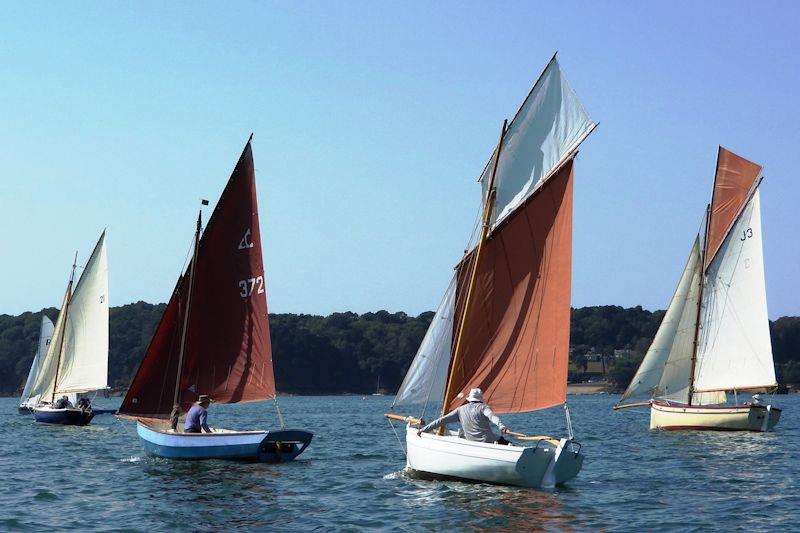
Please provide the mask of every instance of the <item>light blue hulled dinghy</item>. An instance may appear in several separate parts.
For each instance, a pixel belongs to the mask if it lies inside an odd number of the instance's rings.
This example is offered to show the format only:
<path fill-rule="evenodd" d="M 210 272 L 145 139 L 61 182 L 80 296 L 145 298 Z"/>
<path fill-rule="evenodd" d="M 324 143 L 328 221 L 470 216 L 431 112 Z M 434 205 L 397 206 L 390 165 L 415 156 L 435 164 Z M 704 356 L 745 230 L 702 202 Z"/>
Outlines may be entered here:
<path fill-rule="evenodd" d="M 147 455 L 175 459 L 189 460 L 204 459 L 224 459 L 275 463 L 289 461 L 301 454 L 310 443 L 313 436 L 310 432 L 298 430 L 258 431 L 237 431 L 216 429 L 211 433 L 185 433 L 164 428 L 157 424 L 140 421 L 137 425 L 137 432 L 143 442 Z"/>
<path fill-rule="evenodd" d="M 137 432 L 148 455 L 172 459 L 226 459 L 271 462 L 290 461 L 306 450 L 314 434 L 302 430 L 286 429 L 278 406 L 274 379 L 252 152 L 249 140 L 203 232 L 201 213 L 198 217 L 191 262 L 179 280 L 138 370 L 118 412 L 118 416 L 137 420 Z M 238 431 L 214 428 L 209 433 L 186 433 L 177 422 L 181 412 L 185 413 L 201 393 L 211 396 L 216 403 L 236 403 L 274 400 L 280 425 L 279 430 Z"/>

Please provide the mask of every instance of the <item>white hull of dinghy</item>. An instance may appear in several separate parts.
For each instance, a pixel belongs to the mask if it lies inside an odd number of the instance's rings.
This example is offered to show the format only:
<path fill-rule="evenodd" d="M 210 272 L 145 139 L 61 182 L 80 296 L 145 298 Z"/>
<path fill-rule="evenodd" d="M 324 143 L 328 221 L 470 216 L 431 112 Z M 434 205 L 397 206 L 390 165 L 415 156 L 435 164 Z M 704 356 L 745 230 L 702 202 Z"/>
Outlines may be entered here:
<path fill-rule="evenodd" d="M 580 445 L 561 438 L 557 446 L 545 440 L 532 442 L 530 446 L 502 445 L 469 441 L 454 434 L 442 436 L 430 433 L 417 434 L 417 427 L 406 426 L 407 467 L 412 474 L 433 477 L 441 476 L 458 479 L 535 488 L 550 487 L 567 482 L 576 476 L 581 468 L 584 456 L 580 452 Z"/>
<path fill-rule="evenodd" d="M 712 406 L 691 406 L 658 401 L 652 401 L 651 409 L 650 429 L 679 430 L 751 431 L 761 432 L 770 430 L 777 424 L 781 414 L 781 409 L 768 405 Z"/>

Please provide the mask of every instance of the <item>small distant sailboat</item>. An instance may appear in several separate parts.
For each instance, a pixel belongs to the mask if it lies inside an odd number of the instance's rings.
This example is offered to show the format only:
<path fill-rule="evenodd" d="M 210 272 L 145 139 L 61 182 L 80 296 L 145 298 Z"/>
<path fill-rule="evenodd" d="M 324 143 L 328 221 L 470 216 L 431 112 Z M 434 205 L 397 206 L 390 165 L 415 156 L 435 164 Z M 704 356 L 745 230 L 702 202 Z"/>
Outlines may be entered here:
<path fill-rule="evenodd" d="M 78 402 L 78 406 L 59 407 L 56 403 L 56 395 L 67 395 L 74 402 L 75 395 L 107 388 L 109 331 L 108 282 L 108 266 L 104 231 L 101 235 L 73 291 L 76 264 L 74 263 L 64 299 L 43 359 L 37 363 L 36 375 L 26 395 L 30 398 L 37 398 L 37 405 L 33 410 L 37 422 L 80 426 L 89 424 L 95 414 L 89 402 Z"/>
<path fill-rule="evenodd" d="M 380 376 L 378 376 L 377 381 L 376 390 L 373 394 L 372 392 L 372 396 L 384 396 L 384 395 L 381 390 L 380 383 Z"/>
<path fill-rule="evenodd" d="M 43 312 L 42 314 L 38 347 L 33 359 L 29 373 L 20 399 L 19 410 L 20 414 L 32 414 L 34 408 L 38 405 L 41 398 L 41 394 L 30 394 L 40 369 L 40 363 L 43 359 L 46 353 L 52 337 L 54 329 L 54 324 Z"/>
<path fill-rule="evenodd" d="M 762 243 L 759 186 L 761 182 L 761 167 L 719 146 L 718 158 L 711 203 L 706 210 L 704 238 L 697 235 L 675 293 L 651 345 L 621 401 L 644 396 L 651 400 L 618 404 L 615 409 L 650 406 L 650 429 L 686 430 L 768 431 L 778 423 L 782 409 L 758 402 L 738 404 L 738 393 L 766 391 L 777 387 L 768 322 Z M 725 405 L 728 399 L 726 391 L 734 391 L 734 405 Z"/>
<path fill-rule="evenodd" d="M 118 416 L 137 420 L 137 431 L 148 455 L 174 459 L 233 459 L 272 462 L 288 461 L 303 453 L 314 435 L 304 430 L 286 430 L 277 400 L 273 369 L 251 140 L 249 139 L 202 235 L 202 212 L 198 215 L 192 259 L 186 270 L 180 277 L 146 353 L 118 412 Z M 208 394 L 217 404 L 274 400 L 281 426 L 280 430 L 238 431 L 214 428 L 212 433 L 185 433 L 169 424 L 174 405 L 185 413 L 200 394 Z"/>
<path fill-rule="evenodd" d="M 569 481 L 579 473 L 584 459 L 580 444 L 574 441 L 566 401 L 570 319 L 573 163 L 579 146 L 596 127 L 562 73 L 554 55 L 507 128 L 505 124 L 499 142 L 482 173 L 483 205 L 479 221 L 479 235 L 459 264 L 392 405 L 425 404 L 419 418 L 390 414 L 384 416 L 406 422 L 407 471 L 416 475 L 451 478 L 530 487 L 549 487 Z M 430 399 L 442 398 L 442 415 L 460 406 L 469 389 L 481 388 L 494 413 L 523 413 L 564 405 L 568 439 L 512 433 L 524 444 L 507 445 L 468 441 L 454 432 L 416 435 Z"/>

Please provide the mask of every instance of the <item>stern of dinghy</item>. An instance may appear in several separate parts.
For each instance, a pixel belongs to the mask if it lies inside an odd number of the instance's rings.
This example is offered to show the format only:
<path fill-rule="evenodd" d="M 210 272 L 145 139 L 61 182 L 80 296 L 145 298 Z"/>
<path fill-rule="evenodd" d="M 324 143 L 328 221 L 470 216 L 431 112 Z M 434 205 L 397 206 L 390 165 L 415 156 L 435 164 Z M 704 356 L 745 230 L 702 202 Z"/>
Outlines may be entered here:
<path fill-rule="evenodd" d="M 267 462 L 276 463 L 290 461 L 300 455 L 309 445 L 313 437 L 313 433 L 302 430 L 281 430 L 277 431 L 270 431 L 261 442 L 258 449 L 258 460 L 261 462 Z"/>

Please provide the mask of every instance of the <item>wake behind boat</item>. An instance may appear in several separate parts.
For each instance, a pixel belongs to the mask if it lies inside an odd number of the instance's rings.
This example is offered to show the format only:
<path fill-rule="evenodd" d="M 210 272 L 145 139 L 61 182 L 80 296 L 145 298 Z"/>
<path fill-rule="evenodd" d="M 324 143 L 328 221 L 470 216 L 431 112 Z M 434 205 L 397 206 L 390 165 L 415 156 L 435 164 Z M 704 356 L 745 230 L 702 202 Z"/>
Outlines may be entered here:
<path fill-rule="evenodd" d="M 137 420 L 137 432 L 148 455 L 174 459 L 233 459 L 276 462 L 294 460 L 309 444 L 314 434 L 303 430 L 287 430 L 278 406 L 273 369 L 251 141 L 249 139 L 204 232 L 202 228 L 202 212 L 198 215 L 191 262 L 179 280 L 139 368 L 118 412 L 119 417 Z M 186 433 L 178 427 L 178 412 L 186 412 L 200 393 L 207 394 L 217 403 L 235 403 L 274 400 L 281 430 L 236 431 L 211 427 L 209 433 Z"/>
<path fill-rule="evenodd" d="M 566 400 L 566 388 L 569 346 L 572 226 L 572 191 L 573 163 L 579 146 L 596 127 L 565 78 L 554 55 L 508 127 L 504 126 L 497 146 L 482 173 L 483 207 L 479 220 L 480 234 L 461 260 L 395 399 L 394 405 L 423 404 L 423 415 L 430 400 L 442 400 L 442 415 L 459 407 L 468 391 L 482 389 L 494 413 L 523 413 L 564 405 L 568 437 L 558 439 L 507 432 L 518 440 L 510 444 L 470 441 L 453 432 L 416 434 L 422 419 L 387 413 L 386 418 L 407 422 L 405 435 L 407 470 L 410 474 L 436 478 L 442 477 L 529 487 L 549 487 L 569 481 L 579 473 L 584 459 L 580 444 L 574 441 Z"/>
<path fill-rule="evenodd" d="M 759 187 L 761 167 L 719 146 L 711 205 L 707 207 L 702 241 L 698 233 L 677 288 L 653 341 L 621 401 L 649 395 L 650 401 L 617 404 L 616 409 L 646 405 L 650 407 L 650 429 L 683 430 L 768 431 L 778 423 L 782 409 L 761 403 L 757 395 L 752 403 L 738 404 L 738 396 L 743 390 L 752 393 L 777 388 L 768 321 L 762 242 Z M 734 405 L 727 404 L 727 391 L 734 391 Z"/>
<path fill-rule="evenodd" d="M 74 289 L 73 284 L 76 266 L 74 262 L 62 306 L 51 333 L 43 318 L 42 332 L 40 336 L 40 350 L 47 346 L 43 359 L 35 358 L 31 371 L 35 376 L 26 387 L 21 406 L 37 402 L 33 410 L 36 421 L 41 423 L 82 426 L 89 424 L 95 414 L 88 399 L 78 399 L 78 394 L 107 388 L 109 323 L 108 296 L 108 266 L 104 231 L 101 235 Z M 48 331 L 50 335 L 49 343 L 43 342 Z"/>

